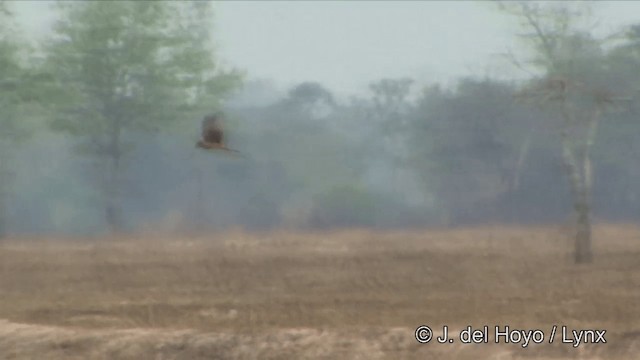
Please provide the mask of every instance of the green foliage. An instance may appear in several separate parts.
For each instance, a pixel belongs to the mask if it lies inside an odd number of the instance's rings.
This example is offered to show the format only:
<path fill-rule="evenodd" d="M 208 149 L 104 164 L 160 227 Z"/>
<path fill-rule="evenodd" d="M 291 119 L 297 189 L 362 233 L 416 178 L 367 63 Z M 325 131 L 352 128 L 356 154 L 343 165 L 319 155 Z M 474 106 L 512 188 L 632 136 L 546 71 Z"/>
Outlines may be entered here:
<path fill-rule="evenodd" d="M 40 59 L 11 21 L 10 2 L 0 1 L 0 228 L 6 206 L 10 228 L 91 233 L 101 228 L 103 215 L 114 207 L 113 200 L 120 198 L 130 224 L 158 221 L 170 212 L 190 214 L 212 227 L 240 224 L 252 229 L 267 229 L 283 223 L 306 223 L 319 228 L 349 226 L 403 227 L 436 223 L 441 218 L 453 220 L 552 221 L 568 212 L 570 193 L 562 178 L 559 112 L 526 107 L 514 100 L 516 85 L 491 79 L 462 79 L 456 88 L 447 91 L 433 84 L 415 101 L 411 95 L 415 85 L 410 78 L 381 78 L 371 82 L 367 93 L 344 102 L 318 82 L 303 82 L 281 95 L 276 87 L 259 84 L 230 106 L 225 123 L 230 147 L 240 150 L 246 157 L 240 160 L 217 153 L 196 151 L 193 143 L 203 114 L 217 110 L 239 84 L 243 74 L 221 68 L 211 37 L 212 2 L 144 1 L 58 2 L 60 17 Z M 595 203 L 610 205 L 605 214 L 632 214 L 640 212 L 638 185 L 640 147 L 638 114 L 640 101 L 640 26 L 632 26 L 615 46 L 606 46 L 589 27 L 578 26 L 585 9 L 527 2 L 509 2 L 504 4 L 529 32 L 520 37 L 527 46 L 526 64 L 538 71 L 527 84 L 543 83 L 546 78 L 570 78 L 575 90 L 568 99 L 576 119 L 589 114 L 588 101 L 600 96 L 627 97 L 623 111 L 607 112 L 597 130 L 597 140 L 592 149 Z M 46 119 L 59 134 L 42 131 Z M 72 147 L 86 159 L 65 156 Z M 106 209 L 94 208 L 100 200 Z"/>
<path fill-rule="evenodd" d="M 313 208 L 309 220 L 311 226 L 319 228 L 334 227 L 359 227 L 373 226 L 375 223 L 376 209 L 376 204 L 374 196 L 368 192 L 358 187 L 347 185 L 334 187 L 324 194 L 315 196 Z"/>
<path fill-rule="evenodd" d="M 260 193 L 249 200 L 246 206 L 241 209 L 238 215 L 238 223 L 243 223 L 249 230 L 264 230 L 274 228 L 281 222 L 282 218 L 278 204 L 268 196 L 262 193 Z"/>
<path fill-rule="evenodd" d="M 406 114 L 409 109 L 408 97 L 414 80 L 407 78 L 401 78 L 399 79 L 383 79 L 370 83 L 369 88 L 373 94 L 373 107 L 374 111 L 373 115 L 384 121 L 388 121 L 395 117 Z M 397 127 L 398 123 L 394 123 L 395 127 Z"/>
<path fill-rule="evenodd" d="M 636 25 L 630 27 L 622 41 L 608 52 L 605 64 L 608 69 L 608 89 L 616 89 L 614 94 L 627 99 L 621 103 L 623 111 L 615 112 L 602 122 L 594 148 L 594 160 L 600 168 L 607 170 L 607 177 L 611 180 L 600 180 L 596 182 L 596 186 L 601 185 L 607 192 L 611 199 L 621 199 L 612 206 L 618 210 L 624 209 L 630 203 L 637 204 L 640 194 L 637 190 L 637 179 L 640 179 L 640 167 L 630 163 L 631 159 L 636 159 L 640 157 L 640 120 L 637 116 L 640 112 L 640 51 L 640 27 Z M 607 204 L 613 201 L 602 201 Z"/>
<path fill-rule="evenodd" d="M 215 58 L 210 37 L 212 11 L 210 2 L 101 1 L 77 2 L 57 2 L 60 17 L 54 28 L 54 33 L 45 48 L 47 59 L 45 67 L 54 78 L 61 95 L 50 99 L 54 109 L 53 129 L 69 133 L 79 138 L 77 149 L 84 155 L 100 160 L 95 185 L 102 192 L 107 222 L 111 230 L 117 231 L 123 224 L 120 206 L 121 196 L 121 178 L 126 159 L 137 143 L 133 140 L 139 134 L 168 129 L 180 120 L 189 120 L 220 107 L 223 99 L 241 81 L 237 73 L 221 71 Z"/>
<path fill-rule="evenodd" d="M 54 128 L 74 134 L 92 137 L 91 144 L 103 146 L 118 131 L 150 131 L 164 129 L 170 124 L 181 119 L 188 119 L 205 108 L 209 111 L 219 107 L 224 96 L 238 85 L 239 77 L 234 73 L 219 70 L 209 38 L 211 15 L 210 3 L 203 2 L 100 1 L 96 2 L 61 2 L 57 5 L 62 19 L 54 27 L 55 34 L 46 48 L 48 56 L 48 68 L 55 76 L 61 89 L 68 96 L 58 102 L 58 116 L 54 122 Z"/>
<path fill-rule="evenodd" d="M 517 109 L 513 107 L 512 97 L 514 89 L 504 84 L 487 80 L 475 80 L 467 79 L 460 82 L 457 90 L 448 92 L 433 88 L 424 93 L 420 101 L 420 116 L 415 117 L 412 131 L 407 138 L 413 144 L 412 163 L 433 192 L 441 198 L 446 206 L 454 205 L 453 197 L 462 197 L 467 202 L 477 201 L 477 196 L 492 196 L 500 190 L 501 177 L 515 160 L 513 155 L 518 144 L 523 139 L 522 126 L 528 126 L 517 118 Z M 483 192 L 475 192 L 473 196 L 469 190 L 482 187 Z M 513 131 L 514 127 L 521 131 Z"/>
<path fill-rule="evenodd" d="M 380 145 L 384 148 L 386 156 L 398 167 L 404 163 L 408 151 L 403 140 L 404 135 L 411 131 L 409 127 L 409 114 L 413 111 L 412 104 L 409 100 L 410 91 L 414 81 L 409 78 L 402 78 L 394 79 L 386 78 L 370 83 L 369 88 L 373 94 L 373 98 L 371 101 L 369 113 L 369 119 L 373 126 L 378 132 L 370 136 L 380 139 Z"/>
<path fill-rule="evenodd" d="M 31 120 L 38 114 L 36 101 L 38 100 L 41 88 L 42 77 L 37 70 L 29 66 L 28 58 L 31 54 L 30 49 L 21 37 L 13 20 L 13 16 L 4 2 L 0 2 L 0 129 L 0 142 L 8 142 L 11 147 L 18 142 L 25 140 L 34 129 L 34 125 Z"/>
<path fill-rule="evenodd" d="M 320 84 L 315 82 L 305 82 L 296 86 L 289 91 L 289 99 L 291 104 L 300 106 L 309 105 L 313 105 L 318 102 L 324 102 L 330 105 L 334 105 L 335 104 L 333 96 L 329 91 Z"/>
<path fill-rule="evenodd" d="M 93 206 L 96 196 L 94 189 L 81 177 L 81 168 L 72 162 L 67 155 L 68 147 L 64 137 L 50 133 L 39 133 L 32 139 L 36 142 L 26 151 L 19 154 L 20 163 L 16 167 L 16 181 L 12 189 L 14 201 L 11 202 L 12 208 L 12 223 L 17 228 L 25 227 L 24 223 L 31 222 L 33 227 L 39 231 L 65 233 L 91 233 L 100 229 L 101 211 Z"/>
<path fill-rule="evenodd" d="M 45 87 L 46 79 L 30 61 L 31 49 L 21 37 L 13 19 L 13 14 L 5 1 L 0 1 L 0 238 L 5 234 L 8 195 L 11 191 L 12 183 L 15 173 L 15 165 L 16 147 L 30 137 L 37 129 L 43 112 L 37 101 L 41 100 Z"/>
<path fill-rule="evenodd" d="M 303 83 L 292 90 L 287 98 L 261 111 L 261 121 L 242 130 L 248 133 L 247 151 L 254 154 L 258 160 L 269 162 L 275 161 L 287 164 L 286 172 L 294 184 L 303 184 L 308 195 L 324 191 L 335 185 L 354 181 L 359 175 L 346 161 L 335 161 L 349 156 L 353 148 L 346 137 L 333 130 L 328 124 L 339 115 L 329 100 L 333 96 L 325 89 L 316 83 Z M 325 107 L 323 112 L 313 112 L 314 107 L 321 106 Z"/>

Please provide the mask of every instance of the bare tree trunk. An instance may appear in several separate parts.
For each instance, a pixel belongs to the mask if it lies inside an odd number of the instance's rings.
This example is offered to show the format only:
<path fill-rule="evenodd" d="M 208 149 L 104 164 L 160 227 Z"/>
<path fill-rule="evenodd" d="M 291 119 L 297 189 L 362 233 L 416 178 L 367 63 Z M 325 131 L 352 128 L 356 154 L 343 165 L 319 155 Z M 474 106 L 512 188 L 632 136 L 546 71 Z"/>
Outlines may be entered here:
<path fill-rule="evenodd" d="M 574 204 L 574 208 L 576 216 L 576 232 L 574 257 L 576 263 L 587 263 L 592 261 L 591 240 L 590 206 L 588 200 L 588 196 L 587 189 L 580 174 L 580 169 L 576 160 L 570 148 L 568 141 L 563 141 L 563 154 L 564 164 L 568 175 Z"/>
<path fill-rule="evenodd" d="M 580 164 L 574 153 L 569 138 L 568 129 L 569 117 L 565 114 L 565 127 L 562 132 L 563 159 L 569 180 L 574 203 L 574 209 L 576 217 L 576 231 L 574 255 L 574 260 L 576 264 L 589 263 L 593 261 L 591 219 L 592 168 L 590 155 L 590 151 L 594 141 L 597 130 L 599 113 L 596 111 L 592 116 L 589 123 L 587 140 L 582 149 L 582 163 Z"/>
<path fill-rule="evenodd" d="M 7 234 L 6 227 L 6 197 L 3 191 L 2 186 L 0 183 L 0 240 L 4 239 L 5 238 Z"/>
<path fill-rule="evenodd" d="M 533 136 L 531 131 L 527 136 L 520 149 L 519 154 L 513 173 L 511 180 L 508 185 L 508 191 L 510 192 L 514 191 L 518 189 L 521 175 L 523 171 L 525 162 L 528 155 Z"/>
<path fill-rule="evenodd" d="M 195 201 L 196 201 L 195 207 L 196 211 L 196 231 L 198 235 L 205 233 L 206 227 L 204 195 L 204 176 L 202 167 L 198 163 L 195 175 L 196 177 L 196 185 L 197 187 L 196 192 L 197 192 Z"/>
<path fill-rule="evenodd" d="M 574 258 L 575 264 L 587 263 L 591 263 L 593 260 L 590 211 L 590 205 L 586 198 L 586 192 L 583 188 L 581 199 L 575 202 L 575 208 L 577 216 L 577 224 L 575 244 Z"/>
<path fill-rule="evenodd" d="M 0 155 L 0 240 L 5 238 L 7 234 L 7 229 L 6 227 L 7 223 L 6 219 L 7 213 L 7 191 L 9 186 L 10 176 L 11 175 L 8 171 L 7 166 L 8 168 L 7 160 L 8 156 L 6 153 L 5 149 L 1 149 L 2 153 Z"/>
<path fill-rule="evenodd" d="M 113 157 L 110 161 L 110 165 L 108 168 L 105 197 L 105 214 L 106 220 L 110 233 L 115 234 L 122 230 L 122 224 L 121 211 L 119 201 L 119 160 Z"/>
<path fill-rule="evenodd" d="M 590 120 L 586 143 L 584 147 L 583 162 L 583 186 L 579 195 L 580 202 L 576 204 L 577 216 L 577 229 L 575 251 L 575 263 L 591 263 L 593 260 L 591 231 L 591 201 L 593 177 L 593 173 L 590 152 L 595 140 L 597 132 L 599 117 L 599 111 L 596 111 Z"/>
<path fill-rule="evenodd" d="M 120 125 L 120 119 L 115 117 L 112 121 L 112 126 L 107 154 L 108 162 L 106 178 L 105 207 L 105 214 L 107 225 L 111 234 L 118 234 L 123 228 L 122 213 L 120 201 L 120 182 L 121 160 Z"/>

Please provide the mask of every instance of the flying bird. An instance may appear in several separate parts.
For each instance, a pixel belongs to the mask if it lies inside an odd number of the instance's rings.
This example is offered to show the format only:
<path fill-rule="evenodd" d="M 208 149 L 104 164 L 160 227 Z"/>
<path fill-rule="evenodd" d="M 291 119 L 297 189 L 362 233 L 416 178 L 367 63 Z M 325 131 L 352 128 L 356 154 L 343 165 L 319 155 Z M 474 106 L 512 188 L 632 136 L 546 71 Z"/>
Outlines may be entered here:
<path fill-rule="evenodd" d="M 213 150 L 217 149 L 236 153 L 240 153 L 239 151 L 226 147 L 224 140 L 224 132 L 222 124 L 222 113 L 217 113 L 215 114 L 205 116 L 202 122 L 202 130 L 201 139 L 197 142 L 196 147 L 209 150 Z"/>

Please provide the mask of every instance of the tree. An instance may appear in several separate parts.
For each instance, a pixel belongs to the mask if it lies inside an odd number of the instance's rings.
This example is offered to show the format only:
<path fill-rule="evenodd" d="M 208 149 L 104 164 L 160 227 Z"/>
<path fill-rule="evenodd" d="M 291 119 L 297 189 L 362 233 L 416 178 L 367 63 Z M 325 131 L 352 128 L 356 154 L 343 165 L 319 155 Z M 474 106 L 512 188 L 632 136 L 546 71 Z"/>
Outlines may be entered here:
<path fill-rule="evenodd" d="M 427 88 L 419 99 L 407 139 L 412 149 L 410 158 L 417 173 L 425 183 L 441 216 L 441 222 L 449 225 L 469 220 L 470 215 L 485 221 L 490 214 L 486 207 L 478 211 L 480 202 L 494 201 L 510 190 L 508 184 L 514 168 L 520 159 L 517 153 L 518 144 L 522 139 L 522 129 L 527 126 L 527 118 L 518 114 L 512 100 L 514 88 L 509 84 L 488 80 L 463 79 L 455 89 L 447 91 L 435 86 Z"/>
<path fill-rule="evenodd" d="M 300 117 L 310 118 L 314 120 L 325 117 L 330 114 L 336 104 L 330 91 L 325 88 L 320 84 L 315 82 L 304 82 L 297 85 L 290 90 L 287 98 L 283 103 L 292 110 L 300 112 Z"/>
<path fill-rule="evenodd" d="M 100 192 L 107 225 L 113 233 L 123 229 L 121 202 L 122 192 L 122 175 L 128 155 L 136 144 L 131 139 L 135 134 L 153 132 L 168 128 L 179 119 L 188 119 L 201 116 L 203 111 L 212 111 L 221 106 L 221 99 L 239 84 L 239 74 L 220 70 L 211 46 L 210 29 L 212 11 L 210 2 L 93 1 L 89 2 L 58 2 L 57 6 L 60 16 L 46 47 L 47 67 L 66 96 L 56 101 L 57 115 L 53 122 L 53 129 L 77 136 L 79 152 L 95 161 L 97 172 L 93 183 Z"/>
<path fill-rule="evenodd" d="M 5 1 L 0 1 L 0 238 L 6 234 L 6 223 L 8 195 L 14 173 L 14 157 L 16 147 L 30 136 L 35 131 L 38 124 L 37 120 L 42 116 L 40 103 L 45 97 L 54 95 L 46 92 L 47 76 L 41 73 L 37 65 L 30 59 L 31 50 L 25 41 L 18 35 L 18 30 L 13 20 L 13 14 Z"/>
<path fill-rule="evenodd" d="M 2 109 L 0 115 L 0 126 L 2 126 L 2 131 L 0 131 L 0 237 L 4 236 L 6 232 L 6 209 L 6 192 L 8 176 L 7 162 L 8 158 L 7 154 L 10 148 L 7 144 L 12 138 L 11 134 L 14 130 L 15 126 L 15 108 L 13 99 L 16 94 L 16 83 L 7 78 L 21 71 L 17 57 L 18 50 L 17 45 L 11 37 L 13 34 L 8 24 L 10 24 L 12 15 L 7 8 L 5 2 L 0 2 L 0 109 Z"/>
<path fill-rule="evenodd" d="M 284 161 L 289 175 L 295 183 L 303 184 L 310 193 L 322 192 L 334 185 L 348 182 L 356 176 L 355 171 L 342 160 L 349 148 L 348 140 L 329 126 L 335 110 L 332 94 L 321 85 L 316 83 L 305 82 L 293 87 L 285 99 L 265 109 L 264 113 L 266 117 L 262 122 L 262 128 L 257 128 L 254 141 L 251 146 L 263 161 Z M 308 168 L 311 162 L 314 169 Z"/>
<path fill-rule="evenodd" d="M 413 109 L 413 104 L 408 100 L 414 80 L 407 78 L 384 78 L 369 84 L 369 88 L 373 96 L 371 102 L 369 113 L 373 131 L 369 139 L 380 139 L 376 142 L 375 147 L 384 149 L 385 158 L 381 159 L 381 152 L 377 150 L 372 160 L 386 160 L 391 164 L 393 194 L 399 196 L 401 191 L 399 180 L 399 175 L 406 165 L 407 158 L 409 152 L 402 138 L 407 134 L 409 117 Z"/>
<path fill-rule="evenodd" d="M 309 221 L 309 225 L 314 228 L 348 227 L 359 226 L 373 226 L 375 223 L 376 206 L 374 196 L 363 189 L 353 186 L 335 186 L 325 193 L 314 195 L 314 202 Z"/>
<path fill-rule="evenodd" d="M 640 66 L 640 26 L 634 25 L 625 30 L 617 40 L 619 40 L 608 52 L 606 62 L 609 69 L 607 79 L 609 85 L 630 95 L 627 110 L 613 114 L 608 121 L 603 121 L 598 132 L 598 141 L 594 144 L 593 159 L 594 163 L 598 164 L 595 175 L 597 179 L 594 183 L 594 207 L 599 206 L 598 213 L 604 212 L 609 216 L 613 216 L 618 220 L 628 220 L 637 221 L 640 213 L 640 192 L 637 186 L 640 178 L 640 166 L 636 160 L 640 155 L 640 123 L 637 118 L 640 106 L 640 74 L 637 70 Z"/>
<path fill-rule="evenodd" d="M 562 158 L 571 190 L 576 218 L 576 234 L 574 258 L 576 263 L 589 263 L 593 260 L 591 234 L 591 198 L 593 179 L 592 149 L 595 141 L 602 116 L 616 104 L 617 96 L 606 82 L 607 72 L 603 41 L 592 36 L 588 29 L 579 29 L 577 22 L 588 18 L 589 8 L 572 8 L 567 5 L 558 6 L 554 4 L 544 7 L 538 4 L 529 2 L 514 2 L 512 3 L 498 3 L 501 10 L 516 17 L 529 32 L 522 36 L 533 53 L 530 63 L 541 70 L 542 75 L 530 82 L 528 86 L 520 95 L 520 99 L 531 100 L 558 119 L 558 130 L 562 147 Z"/>

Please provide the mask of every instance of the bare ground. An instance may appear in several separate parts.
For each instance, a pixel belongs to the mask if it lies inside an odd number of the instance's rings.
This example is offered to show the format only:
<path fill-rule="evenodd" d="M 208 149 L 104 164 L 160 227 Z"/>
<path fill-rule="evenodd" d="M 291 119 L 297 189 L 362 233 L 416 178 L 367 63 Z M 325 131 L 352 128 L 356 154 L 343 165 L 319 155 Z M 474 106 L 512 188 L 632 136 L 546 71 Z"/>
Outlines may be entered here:
<path fill-rule="evenodd" d="M 631 226 L 601 225 L 594 232 L 596 263 L 580 267 L 571 263 L 571 242 L 568 232 L 559 228 L 524 228 L 490 227 L 468 229 L 378 233 L 362 230 L 318 234 L 279 232 L 257 235 L 237 231 L 205 238 L 170 238 L 165 236 L 110 239 L 16 239 L 0 244 L 0 320 L 0 359 L 453 359 L 634 359 L 640 351 L 640 229 Z M 542 330 L 547 337 L 553 324 L 574 329 L 606 329 L 606 344 L 588 344 L 575 348 L 556 339 L 555 344 L 494 344 L 492 332 L 489 344 L 461 344 L 456 336 L 467 324 L 480 329 L 483 325 Z M 414 329 L 425 323 L 436 330 L 447 324 L 457 341 L 450 345 L 416 343 Z"/>

